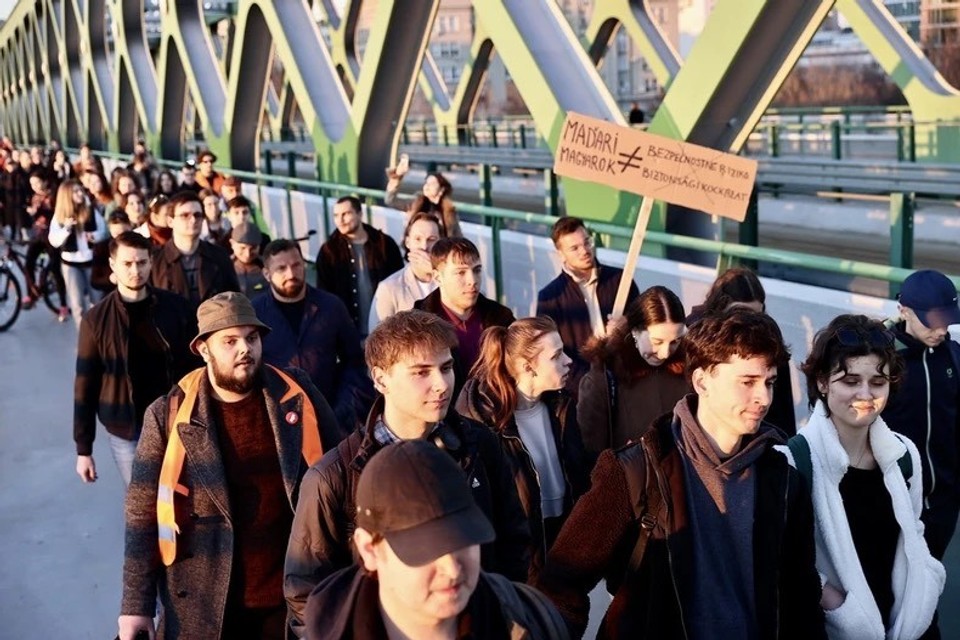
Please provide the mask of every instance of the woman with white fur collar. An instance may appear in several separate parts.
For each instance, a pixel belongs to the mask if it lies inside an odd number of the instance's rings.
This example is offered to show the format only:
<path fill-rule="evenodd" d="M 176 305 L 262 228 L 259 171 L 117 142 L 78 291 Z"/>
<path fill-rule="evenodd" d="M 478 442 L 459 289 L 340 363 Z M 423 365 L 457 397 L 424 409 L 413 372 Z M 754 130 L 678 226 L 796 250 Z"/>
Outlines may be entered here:
<path fill-rule="evenodd" d="M 807 377 L 808 395 L 813 412 L 806 426 L 794 437 L 806 439 L 810 449 L 817 563 L 823 586 L 821 605 L 824 609 L 829 638 L 849 640 L 915 640 L 923 636 L 930 626 L 945 582 L 945 568 L 931 556 L 923 537 L 921 514 L 921 465 L 917 449 L 908 438 L 893 433 L 880 417 L 892 389 L 898 382 L 904 366 L 894 348 L 892 336 L 880 323 L 863 316 L 841 315 L 816 335 L 812 350 L 802 368 Z M 908 481 L 898 460 L 907 453 L 912 460 L 912 472 Z M 799 467 L 788 447 L 780 447 L 795 467 Z"/>

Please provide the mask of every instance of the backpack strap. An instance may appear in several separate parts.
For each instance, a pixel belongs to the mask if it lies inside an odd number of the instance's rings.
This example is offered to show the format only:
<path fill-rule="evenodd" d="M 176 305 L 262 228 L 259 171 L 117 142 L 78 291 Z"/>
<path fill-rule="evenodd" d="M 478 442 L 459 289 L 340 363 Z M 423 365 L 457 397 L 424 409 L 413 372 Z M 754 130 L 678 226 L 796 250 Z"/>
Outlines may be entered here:
<path fill-rule="evenodd" d="M 912 479 L 913 469 L 913 463 L 909 448 L 897 461 L 902 474 L 909 487 L 910 480 Z M 893 434 L 903 442 L 904 438 L 899 434 Z"/>
<path fill-rule="evenodd" d="M 656 483 L 651 481 L 652 474 L 648 472 L 648 463 L 647 456 L 642 444 L 636 443 L 621 450 L 616 453 L 617 460 L 623 467 L 625 477 L 627 482 L 630 502 L 634 511 L 634 517 L 638 524 L 638 538 L 629 558 L 627 569 L 628 573 L 636 573 L 642 563 L 651 534 L 658 525 L 661 512 L 664 506 L 663 497 Z"/>
<path fill-rule="evenodd" d="M 610 447 L 615 446 L 614 441 L 614 437 L 617 412 L 617 387 L 616 380 L 612 372 L 608 366 L 604 365 L 604 372 L 606 380 L 609 401 L 608 406 L 608 419 L 607 423 L 608 435 L 608 441 Z"/>
<path fill-rule="evenodd" d="M 808 493 L 812 493 L 812 476 L 813 472 L 812 468 L 811 451 L 808 441 L 802 435 L 798 434 L 788 439 L 787 445 L 793 457 L 795 467 L 802 479 L 807 489 Z"/>

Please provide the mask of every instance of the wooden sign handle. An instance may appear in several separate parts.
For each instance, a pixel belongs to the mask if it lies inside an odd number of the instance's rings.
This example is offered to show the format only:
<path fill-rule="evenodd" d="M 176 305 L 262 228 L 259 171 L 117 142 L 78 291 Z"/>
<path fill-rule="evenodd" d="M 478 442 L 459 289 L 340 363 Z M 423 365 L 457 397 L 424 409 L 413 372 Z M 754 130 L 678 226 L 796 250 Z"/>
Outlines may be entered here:
<path fill-rule="evenodd" d="M 641 202 L 637 219 L 626 258 L 623 271 L 612 312 L 611 319 L 616 319 L 622 316 L 625 308 L 630 287 L 633 280 L 637 262 L 645 236 L 651 213 L 654 198 L 644 196 Z"/>

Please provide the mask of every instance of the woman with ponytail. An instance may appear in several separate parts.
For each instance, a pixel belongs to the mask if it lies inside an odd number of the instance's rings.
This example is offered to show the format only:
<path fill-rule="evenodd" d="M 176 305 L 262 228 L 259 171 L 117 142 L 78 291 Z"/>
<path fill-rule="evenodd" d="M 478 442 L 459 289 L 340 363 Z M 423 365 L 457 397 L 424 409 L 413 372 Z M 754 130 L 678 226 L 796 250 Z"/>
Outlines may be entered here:
<path fill-rule="evenodd" d="M 512 467 L 518 494 L 530 524 L 532 543 L 529 582 L 534 582 L 548 551 L 575 501 L 587 488 L 589 471 L 576 420 L 576 406 L 562 389 L 572 360 L 565 354 L 556 325 L 547 316 L 517 320 L 507 327 L 494 326 L 485 330 L 481 340 L 481 353 L 455 406 L 458 413 L 486 424 L 499 436 L 502 448 Z"/>
<path fill-rule="evenodd" d="M 680 344 L 685 331 L 683 305 L 675 293 L 663 286 L 654 286 L 644 291 L 627 307 L 625 315 L 615 322 L 605 337 L 591 340 L 583 350 L 583 355 L 590 363 L 590 368 L 579 384 L 578 419 L 586 448 L 594 457 L 605 449 L 620 447 L 632 440 L 636 441 L 657 417 L 673 411 L 675 404 L 691 390 L 684 374 L 684 354 Z"/>

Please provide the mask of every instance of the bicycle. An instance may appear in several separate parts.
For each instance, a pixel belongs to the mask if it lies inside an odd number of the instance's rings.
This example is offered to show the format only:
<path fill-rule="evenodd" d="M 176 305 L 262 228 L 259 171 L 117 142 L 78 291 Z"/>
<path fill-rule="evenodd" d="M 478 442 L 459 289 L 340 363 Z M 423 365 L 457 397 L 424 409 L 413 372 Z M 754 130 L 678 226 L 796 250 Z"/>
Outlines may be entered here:
<path fill-rule="evenodd" d="M 34 274 L 36 278 L 28 278 L 26 271 L 26 253 L 28 244 L 22 241 L 6 241 L 7 247 L 6 255 L 8 268 L 16 265 L 28 286 L 28 294 L 33 294 L 29 290 L 29 282 L 40 283 L 39 295 L 43 300 L 48 309 L 55 314 L 59 313 L 60 307 L 55 276 L 50 268 L 50 257 L 46 250 L 41 253 L 37 260 Z"/>
<path fill-rule="evenodd" d="M 4 234 L 0 233 L 0 248 L 7 247 L 6 251 L 0 252 L 0 333 L 8 330 L 18 318 L 22 306 L 21 287 L 18 279 L 10 266 L 11 262 L 8 257 L 12 250 L 9 243 L 2 238 Z"/>

